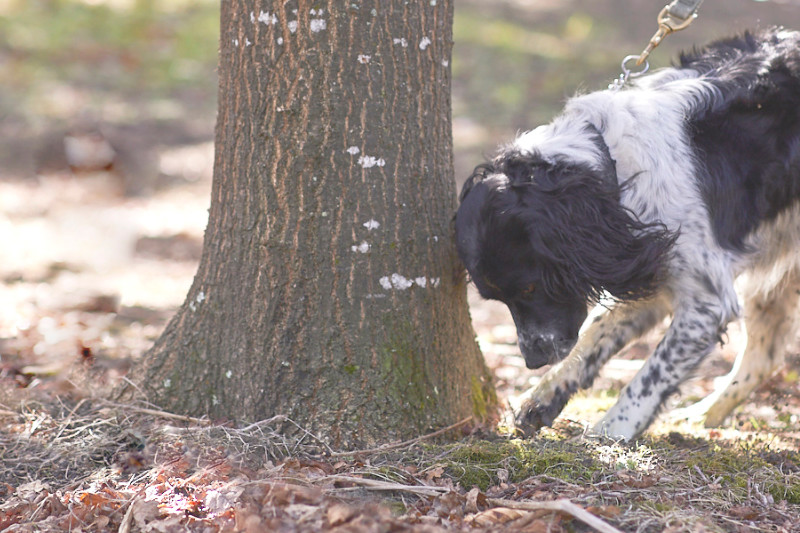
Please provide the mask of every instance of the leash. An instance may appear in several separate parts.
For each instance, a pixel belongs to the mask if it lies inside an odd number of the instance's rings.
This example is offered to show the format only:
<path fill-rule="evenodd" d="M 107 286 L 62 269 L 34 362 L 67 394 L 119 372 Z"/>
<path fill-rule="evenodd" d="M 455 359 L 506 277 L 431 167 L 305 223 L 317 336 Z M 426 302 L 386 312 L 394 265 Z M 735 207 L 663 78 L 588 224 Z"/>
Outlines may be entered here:
<path fill-rule="evenodd" d="M 698 16 L 697 11 L 704 0 L 675 0 L 663 8 L 657 17 L 658 29 L 649 42 L 647 46 L 641 54 L 625 56 L 621 64 L 622 74 L 607 87 L 612 90 L 619 90 L 626 84 L 628 80 L 645 74 L 649 69 L 649 63 L 647 59 L 651 52 L 661 43 L 664 38 L 670 34 L 687 28 Z M 640 70 L 634 71 L 627 65 L 634 60 L 636 68 L 644 65 Z"/>

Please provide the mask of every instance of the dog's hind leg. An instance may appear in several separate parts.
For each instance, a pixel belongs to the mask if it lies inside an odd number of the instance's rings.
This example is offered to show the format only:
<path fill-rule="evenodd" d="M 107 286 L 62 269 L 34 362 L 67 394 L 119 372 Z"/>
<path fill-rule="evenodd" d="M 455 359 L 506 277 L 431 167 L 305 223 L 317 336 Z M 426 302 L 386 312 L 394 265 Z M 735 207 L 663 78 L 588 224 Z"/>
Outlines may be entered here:
<path fill-rule="evenodd" d="M 788 279 L 778 287 L 772 290 L 766 295 L 758 293 L 757 283 L 750 283 L 743 289 L 746 296 L 744 317 L 747 336 L 747 344 L 737 357 L 730 373 L 723 378 L 722 386 L 718 386 L 710 396 L 703 400 L 698 405 L 708 406 L 705 423 L 707 427 L 719 426 L 731 412 L 740 403 L 765 380 L 783 365 L 788 344 L 792 341 L 792 337 L 800 294 L 800 277 L 796 274 L 790 274 Z"/>
<path fill-rule="evenodd" d="M 536 386 L 527 392 L 520 411 L 516 418 L 516 426 L 526 434 L 531 434 L 543 426 L 550 425 L 566 404 L 572 395 L 579 389 L 589 387 L 606 361 L 631 341 L 639 337 L 661 322 L 670 311 L 669 304 L 666 298 L 660 296 L 651 300 L 628 303 L 620 303 L 597 317 L 588 325 L 575 346 L 564 360 L 550 369 Z"/>

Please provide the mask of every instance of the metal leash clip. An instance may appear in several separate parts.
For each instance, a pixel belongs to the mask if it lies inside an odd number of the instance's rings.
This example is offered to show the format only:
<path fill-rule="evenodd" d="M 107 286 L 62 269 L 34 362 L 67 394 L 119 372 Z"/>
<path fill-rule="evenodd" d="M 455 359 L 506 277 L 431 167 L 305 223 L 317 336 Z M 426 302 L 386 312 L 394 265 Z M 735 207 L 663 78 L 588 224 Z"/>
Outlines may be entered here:
<path fill-rule="evenodd" d="M 657 16 L 658 29 L 642 53 L 638 55 L 630 55 L 624 58 L 621 65 L 622 73 L 607 87 L 611 90 L 619 90 L 626 84 L 628 80 L 642 75 L 649 70 L 649 63 L 647 59 L 650 54 L 662 41 L 669 34 L 687 28 L 697 17 L 697 12 L 703 0 L 675 0 L 670 4 L 666 5 Z M 627 66 L 629 62 L 636 60 L 635 66 L 645 65 L 641 70 L 634 72 Z"/>
<path fill-rule="evenodd" d="M 665 37 L 671 33 L 683 30 L 691 24 L 697 16 L 696 10 L 699 6 L 699 4 L 684 18 L 679 18 L 673 13 L 672 6 L 679 3 L 675 1 L 673 4 L 665 6 L 659 14 L 657 20 L 659 28 L 653 36 L 645 49 L 640 55 L 637 61 L 636 66 L 640 65 L 645 62 L 650 53 L 658 46 Z"/>
<path fill-rule="evenodd" d="M 649 69 L 649 62 L 644 61 L 644 67 L 640 70 L 636 71 L 632 71 L 628 66 L 629 63 L 634 60 L 638 60 L 640 56 L 634 55 L 629 55 L 624 58 L 621 64 L 621 69 L 622 71 L 618 78 L 612 81 L 612 83 L 607 87 L 612 90 L 619 90 L 627 83 L 629 79 L 638 77 L 646 73 Z M 641 64 L 637 61 L 636 66 Z"/>

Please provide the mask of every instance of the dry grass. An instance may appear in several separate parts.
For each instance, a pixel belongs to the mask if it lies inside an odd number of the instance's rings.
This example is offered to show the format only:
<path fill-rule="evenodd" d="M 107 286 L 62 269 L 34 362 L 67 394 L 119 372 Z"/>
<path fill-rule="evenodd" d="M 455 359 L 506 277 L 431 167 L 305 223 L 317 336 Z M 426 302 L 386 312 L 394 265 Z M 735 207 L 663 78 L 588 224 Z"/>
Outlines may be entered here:
<path fill-rule="evenodd" d="M 559 531 L 590 529 L 600 531 L 792 531 L 800 516 L 800 453 L 773 448 L 770 442 L 695 438 L 673 433 L 629 445 L 583 438 L 579 426 L 566 422 L 534 439 L 523 441 L 472 426 L 472 435 L 452 443 L 435 443 L 435 435 L 379 449 L 337 453 L 284 416 L 238 428 L 228 427 L 163 412 L 149 405 L 129 405 L 86 399 L 73 403 L 25 403 L 16 408 L 3 407 L 0 438 L 0 526 L 12 531 L 57 530 L 68 523 L 87 531 L 117 531 L 124 527 L 156 532 L 169 525 L 200 531 L 247 530 L 246 524 L 284 528 L 288 531 L 326 530 L 349 524 L 357 531 L 371 531 L 377 524 L 400 531 L 425 526 L 434 531 L 491 530 L 502 525 L 510 530 Z M 302 504 L 304 520 L 295 520 Z"/>

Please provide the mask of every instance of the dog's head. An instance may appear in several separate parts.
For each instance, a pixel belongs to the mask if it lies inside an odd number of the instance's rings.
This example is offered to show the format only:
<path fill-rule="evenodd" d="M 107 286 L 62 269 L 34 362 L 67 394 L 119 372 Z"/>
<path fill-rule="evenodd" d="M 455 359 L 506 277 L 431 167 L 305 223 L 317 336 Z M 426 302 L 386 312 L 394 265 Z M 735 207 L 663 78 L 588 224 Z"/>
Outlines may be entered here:
<path fill-rule="evenodd" d="M 479 166 L 463 187 L 455 220 L 456 242 L 459 255 L 483 298 L 500 300 L 508 306 L 517 328 L 520 349 L 530 369 L 562 360 L 574 345 L 590 304 L 607 295 L 623 301 L 647 297 L 655 291 L 664 260 L 675 238 L 664 226 L 643 224 L 620 203 L 620 189 L 613 160 L 598 133 L 594 130 L 587 133 L 597 137 L 598 148 L 594 158 L 544 157 L 537 151 L 522 152 L 516 147 L 507 148 L 492 163 Z"/>

